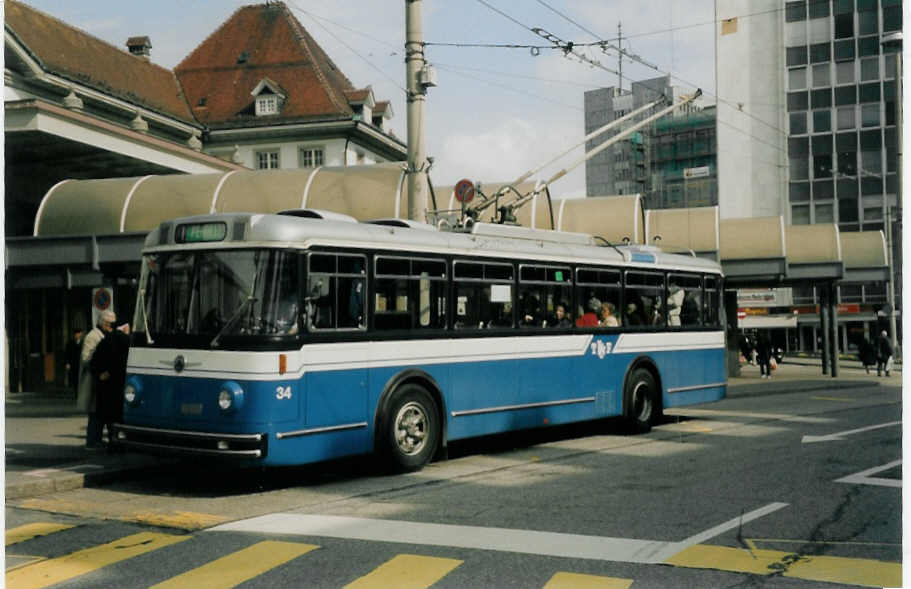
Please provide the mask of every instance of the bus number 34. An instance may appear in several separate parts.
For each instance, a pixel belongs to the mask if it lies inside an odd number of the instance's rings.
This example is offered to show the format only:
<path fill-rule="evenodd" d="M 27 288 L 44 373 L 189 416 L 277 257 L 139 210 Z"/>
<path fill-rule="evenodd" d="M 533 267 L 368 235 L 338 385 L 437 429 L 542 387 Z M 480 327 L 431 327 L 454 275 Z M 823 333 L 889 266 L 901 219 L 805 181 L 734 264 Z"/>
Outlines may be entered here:
<path fill-rule="evenodd" d="M 598 356 L 599 359 L 603 359 L 607 354 L 611 353 L 612 346 L 612 342 L 606 342 L 599 340 L 591 343 L 590 345 L 592 354 Z"/>
<path fill-rule="evenodd" d="M 278 386 L 276 389 L 276 397 L 278 400 L 287 399 L 291 399 L 292 395 L 292 390 L 291 386 Z"/>

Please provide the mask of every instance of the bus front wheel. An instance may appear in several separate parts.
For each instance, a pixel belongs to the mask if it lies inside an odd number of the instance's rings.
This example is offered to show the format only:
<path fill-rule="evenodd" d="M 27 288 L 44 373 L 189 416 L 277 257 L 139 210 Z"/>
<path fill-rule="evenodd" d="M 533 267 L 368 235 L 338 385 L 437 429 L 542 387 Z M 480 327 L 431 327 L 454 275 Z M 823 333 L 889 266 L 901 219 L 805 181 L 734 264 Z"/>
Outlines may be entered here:
<path fill-rule="evenodd" d="M 429 393 L 418 385 L 406 384 L 397 391 L 389 404 L 389 410 L 384 421 L 383 441 L 385 453 L 391 468 L 398 472 L 409 472 L 419 470 L 430 461 L 439 443 L 441 430 L 437 405 Z"/>
<path fill-rule="evenodd" d="M 653 422 L 659 413 L 657 389 L 654 377 L 650 371 L 644 368 L 635 368 L 630 375 L 625 386 L 625 416 L 628 424 L 634 433 L 646 433 L 650 431 Z"/>

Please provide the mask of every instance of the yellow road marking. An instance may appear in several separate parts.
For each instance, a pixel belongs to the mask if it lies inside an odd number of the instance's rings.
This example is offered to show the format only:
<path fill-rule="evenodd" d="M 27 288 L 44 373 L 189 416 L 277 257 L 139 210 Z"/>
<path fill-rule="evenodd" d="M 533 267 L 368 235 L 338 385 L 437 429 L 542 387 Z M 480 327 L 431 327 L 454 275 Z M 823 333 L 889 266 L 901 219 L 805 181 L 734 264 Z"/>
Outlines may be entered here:
<path fill-rule="evenodd" d="M 550 579 L 543 589 L 628 589 L 632 584 L 634 580 L 563 572 L 558 572 Z"/>
<path fill-rule="evenodd" d="M 812 396 L 809 398 L 816 400 L 832 401 L 847 402 L 853 402 L 855 399 L 847 398 L 832 397 L 824 396 Z"/>
<path fill-rule="evenodd" d="M 784 576 L 808 580 L 876 587 L 900 586 L 902 582 L 901 564 L 867 559 L 825 556 L 802 556 L 788 552 L 768 550 L 752 550 L 718 546 L 696 545 L 684 550 L 665 562 L 677 566 L 766 575 L 778 573 Z"/>
<path fill-rule="evenodd" d="M 6 546 L 8 546 L 26 541 L 41 536 L 72 528 L 72 525 L 44 522 L 37 522 L 20 526 L 6 531 Z"/>
<path fill-rule="evenodd" d="M 220 516 L 202 513 L 181 511 L 167 513 L 156 513 L 152 512 L 144 513 L 137 513 L 123 519 L 157 526 L 168 527 L 186 530 L 196 530 L 214 526 L 228 521 L 228 518 Z"/>
<path fill-rule="evenodd" d="M 228 589 L 253 578 L 271 569 L 320 547 L 309 544 L 274 541 L 263 541 L 172 578 L 167 581 L 153 586 L 154 589 L 178 589 L 204 587 L 208 589 Z"/>
<path fill-rule="evenodd" d="M 10 589 L 33 588 L 40 588 L 69 580 L 121 561 L 189 539 L 189 536 L 181 536 L 144 532 L 129 536 L 113 542 L 79 551 L 62 557 L 46 560 L 7 572 L 6 583 Z"/>
<path fill-rule="evenodd" d="M 47 559 L 42 556 L 18 555 L 6 554 L 5 557 L 6 572 L 7 572 L 45 560 Z"/>
<path fill-rule="evenodd" d="M 385 589 L 389 587 L 395 587 L 399 589 L 424 589 L 432 585 L 461 564 L 464 561 L 452 559 L 403 554 L 395 557 L 366 575 L 345 586 L 345 589 Z"/>

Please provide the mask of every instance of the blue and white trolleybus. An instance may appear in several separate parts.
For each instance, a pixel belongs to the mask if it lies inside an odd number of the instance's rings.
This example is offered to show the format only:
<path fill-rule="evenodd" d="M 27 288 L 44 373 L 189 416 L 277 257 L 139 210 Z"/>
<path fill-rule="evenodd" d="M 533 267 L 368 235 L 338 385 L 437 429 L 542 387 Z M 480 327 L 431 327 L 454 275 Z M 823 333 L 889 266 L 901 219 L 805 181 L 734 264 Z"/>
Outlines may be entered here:
<path fill-rule="evenodd" d="M 219 214 L 184 218 L 162 224 L 146 238 L 124 397 L 124 418 L 115 428 L 117 443 L 141 451 L 231 457 L 252 465 L 296 465 L 373 452 L 401 471 L 419 469 L 450 441 L 502 432 L 619 416 L 637 430 L 646 431 L 666 408 L 722 399 L 726 391 L 724 334 L 721 321 L 722 277 L 718 263 L 644 246 L 606 246 L 589 236 L 480 223 L 464 231 L 440 231 L 431 226 L 402 221 L 359 222 L 339 214 L 290 210 L 282 214 Z"/>

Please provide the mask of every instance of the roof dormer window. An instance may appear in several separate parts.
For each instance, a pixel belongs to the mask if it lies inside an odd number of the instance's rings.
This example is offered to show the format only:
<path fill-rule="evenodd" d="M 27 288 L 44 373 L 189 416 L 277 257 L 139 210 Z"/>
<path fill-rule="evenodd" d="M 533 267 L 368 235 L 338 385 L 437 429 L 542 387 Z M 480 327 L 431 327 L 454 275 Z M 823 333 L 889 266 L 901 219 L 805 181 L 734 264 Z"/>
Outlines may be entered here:
<path fill-rule="evenodd" d="M 286 95 L 282 88 L 275 82 L 267 78 L 263 78 L 251 93 L 255 98 L 255 116 L 262 116 L 275 115 L 279 114 L 285 99 Z"/>
<path fill-rule="evenodd" d="M 278 99 L 276 95 L 270 94 L 257 96 L 256 101 L 255 112 L 257 116 L 270 115 L 278 114 Z"/>

